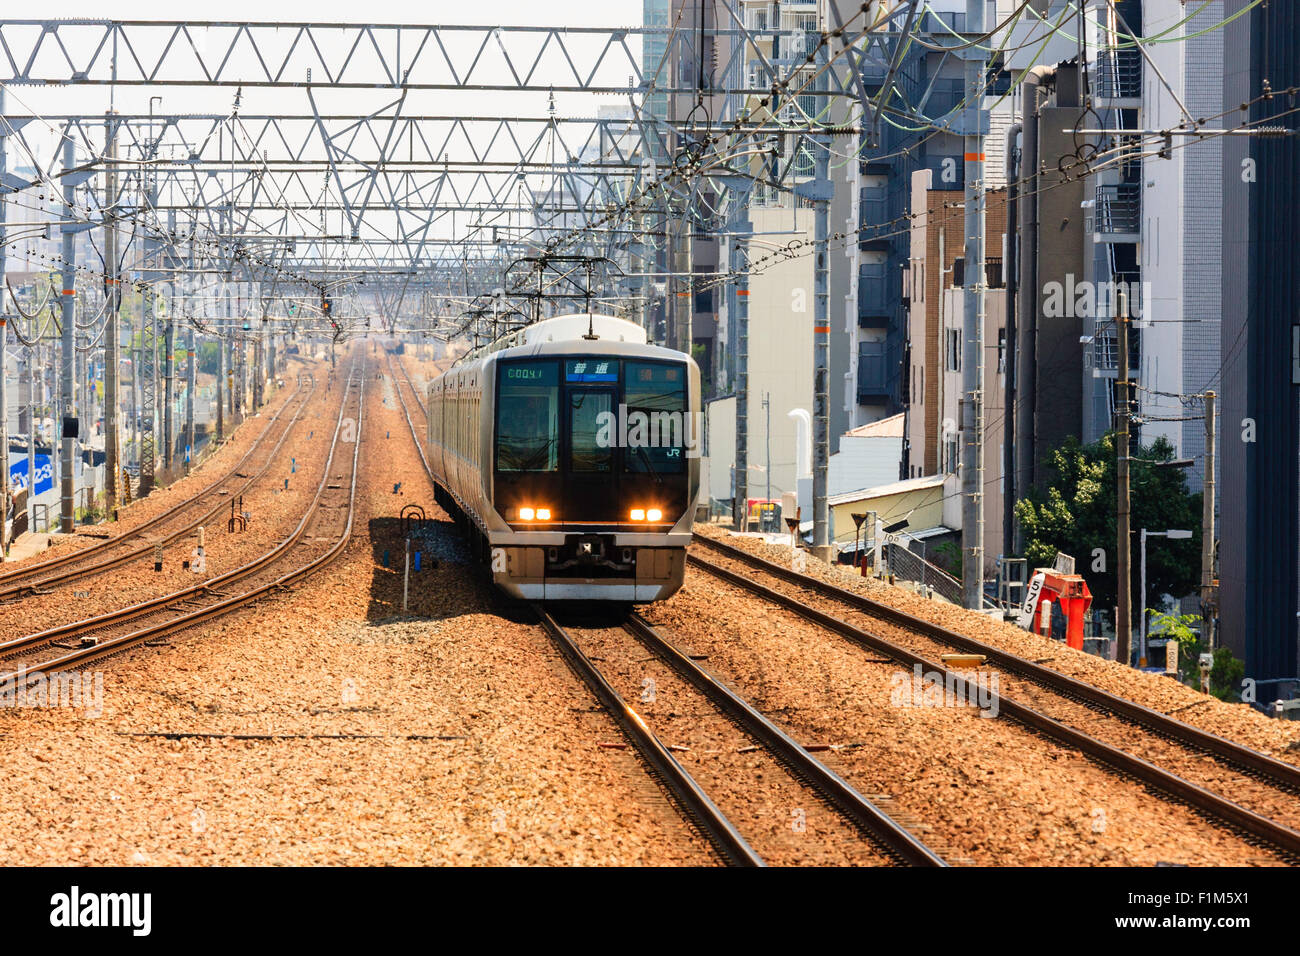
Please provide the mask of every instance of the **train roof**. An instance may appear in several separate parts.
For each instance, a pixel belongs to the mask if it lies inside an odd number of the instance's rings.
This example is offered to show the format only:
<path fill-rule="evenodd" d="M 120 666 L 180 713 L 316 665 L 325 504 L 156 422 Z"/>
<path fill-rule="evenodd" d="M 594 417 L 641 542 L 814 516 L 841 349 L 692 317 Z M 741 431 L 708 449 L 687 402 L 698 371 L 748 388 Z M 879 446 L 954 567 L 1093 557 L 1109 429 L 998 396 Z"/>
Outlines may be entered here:
<path fill-rule="evenodd" d="M 467 353 L 463 360 L 472 361 L 494 352 L 525 345 L 540 345 L 545 343 L 582 341 L 591 332 L 597 339 L 645 345 L 648 341 L 645 329 L 631 321 L 610 315 L 591 313 L 578 313 L 553 317 L 536 322 L 514 331 L 485 346 Z"/>

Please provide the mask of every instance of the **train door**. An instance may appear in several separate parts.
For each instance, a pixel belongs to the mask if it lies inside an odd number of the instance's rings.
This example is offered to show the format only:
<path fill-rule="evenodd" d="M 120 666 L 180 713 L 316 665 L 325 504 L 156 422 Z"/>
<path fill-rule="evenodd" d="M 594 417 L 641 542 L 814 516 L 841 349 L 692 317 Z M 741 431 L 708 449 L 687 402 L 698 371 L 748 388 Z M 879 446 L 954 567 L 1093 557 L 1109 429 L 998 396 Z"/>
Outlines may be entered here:
<path fill-rule="evenodd" d="M 616 442 L 611 440 L 609 420 L 617 411 L 617 388 L 584 386 L 579 388 L 570 387 L 566 394 L 567 438 L 562 519 L 565 524 L 590 524 L 616 522 L 618 513 L 618 475 L 616 467 Z"/>

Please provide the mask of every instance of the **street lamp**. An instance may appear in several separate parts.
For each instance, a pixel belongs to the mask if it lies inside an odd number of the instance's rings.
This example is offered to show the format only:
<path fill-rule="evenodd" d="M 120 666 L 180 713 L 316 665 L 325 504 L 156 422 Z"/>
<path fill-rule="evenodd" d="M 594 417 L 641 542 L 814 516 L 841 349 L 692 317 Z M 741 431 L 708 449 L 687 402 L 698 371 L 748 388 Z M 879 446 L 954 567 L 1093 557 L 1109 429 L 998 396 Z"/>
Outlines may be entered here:
<path fill-rule="evenodd" d="M 1148 537 L 1164 537 L 1171 540 L 1186 540 L 1192 538 L 1192 532 L 1188 530 L 1173 529 L 1164 531 L 1149 531 L 1145 528 L 1140 531 L 1140 642 L 1139 667 L 1146 666 L 1147 654 L 1147 635 L 1148 631 L 1146 597 L 1146 542 Z"/>

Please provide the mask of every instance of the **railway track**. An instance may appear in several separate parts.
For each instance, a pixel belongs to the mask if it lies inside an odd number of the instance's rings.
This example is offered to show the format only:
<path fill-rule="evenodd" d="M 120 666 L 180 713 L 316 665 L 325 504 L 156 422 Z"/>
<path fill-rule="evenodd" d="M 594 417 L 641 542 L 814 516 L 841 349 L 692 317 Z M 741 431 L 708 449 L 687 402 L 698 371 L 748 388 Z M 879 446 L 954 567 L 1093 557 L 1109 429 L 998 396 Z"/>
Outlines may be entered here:
<path fill-rule="evenodd" d="M 834 809 L 856 836 L 866 835 L 880 862 L 922 866 L 947 866 L 942 857 L 822 763 L 754 707 L 670 643 L 639 615 L 632 614 L 615 627 L 597 626 L 595 632 L 620 632 L 654 655 L 690 685 L 747 740 L 757 742 L 780 768 Z M 645 718 L 624 699 L 582 646 L 583 641 L 541 606 L 533 607 L 539 620 L 576 673 L 613 717 L 652 772 L 662 782 L 684 813 L 699 829 L 727 863 L 740 866 L 765 866 L 763 857 L 702 786 L 651 729 Z M 388 361 L 398 399 L 426 474 L 432 475 L 405 391 L 409 390 L 423 413 L 423 406 L 400 360 L 389 353 Z"/>
<path fill-rule="evenodd" d="M 0 604 L 35 594 L 129 563 L 150 552 L 158 545 L 167 545 L 209 522 L 264 475 L 311 400 L 316 388 L 314 377 L 306 375 L 310 385 L 304 394 L 303 373 L 299 373 L 298 384 L 245 453 L 224 476 L 167 510 L 124 533 L 61 556 L 0 574 Z M 148 534 L 214 497 L 218 499 L 212 506 L 182 526 L 165 531 L 157 538 Z M 261 465 L 250 475 L 247 471 L 259 452 L 267 449 L 269 440 L 291 406 L 293 413 L 283 426 Z"/>
<path fill-rule="evenodd" d="M 813 577 L 766 560 L 725 543 L 697 534 L 694 541 L 727 563 L 717 563 L 692 552 L 688 558 L 690 565 L 902 664 L 935 675 L 968 694 L 967 678 L 940 662 L 943 651 L 983 655 L 999 675 L 999 691 L 1012 690 L 995 694 L 1000 711 L 1023 725 L 1195 809 L 1252 841 L 1293 859 L 1300 855 L 1300 831 L 1291 822 L 1300 819 L 1294 796 L 1300 783 L 1300 768 L 1193 727 L 1061 673 Z M 1206 770 L 1211 757 L 1217 770 Z"/>
<path fill-rule="evenodd" d="M 433 474 L 426 455 L 423 442 L 414 423 L 410 408 L 402 388 L 402 382 L 405 382 L 407 389 L 411 392 L 416 406 L 427 419 L 427 413 L 399 358 L 388 352 L 387 359 L 394 386 L 394 390 L 397 397 L 423 468 L 432 485 L 434 481 Z"/>
<path fill-rule="evenodd" d="M 421 397 L 410 377 L 401 358 L 390 351 L 388 357 L 391 369 L 395 367 L 394 378 L 395 383 L 399 380 L 404 382 L 413 396 L 416 407 L 420 409 L 421 415 L 427 419 L 427 410 Z"/>
<path fill-rule="evenodd" d="M 618 639 L 614 631 L 645 649 L 704 697 L 708 706 L 734 724 L 742 739 L 755 742 L 804 789 L 813 789 L 818 800 L 830 805 L 853 831 L 868 838 L 869 850 L 877 862 L 922 866 L 946 866 L 943 858 L 819 760 L 755 708 L 667 640 L 635 612 L 616 625 L 562 626 L 551 613 L 536 605 L 536 615 L 572 667 L 619 724 L 630 741 L 683 810 L 729 864 L 745 866 L 766 865 L 750 838 L 725 814 L 716 801 L 653 731 L 645 717 L 630 705 L 596 664 L 597 656 L 584 651 L 584 645 Z M 749 780 L 748 787 L 759 786 L 757 780 Z M 737 802 L 736 793 L 730 793 L 730 802 Z"/>
<path fill-rule="evenodd" d="M 0 644 L 0 652 L 6 671 L 0 675 L 0 690 L 11 688 L 42 674 L 82 668 L 93 662 L 235 611 L 271 594 L 287 590 L 336 558 L 347 544 L 353 525 L 366 382 L 363 362 L 356 362 L 350 371 L 339 411 L 326 465 L 314 497 L 292 533 L 254 561 L 194 586 L 105 614 Z M 284 571 L 287 557 L 308 551 L 308 560 Z"/>

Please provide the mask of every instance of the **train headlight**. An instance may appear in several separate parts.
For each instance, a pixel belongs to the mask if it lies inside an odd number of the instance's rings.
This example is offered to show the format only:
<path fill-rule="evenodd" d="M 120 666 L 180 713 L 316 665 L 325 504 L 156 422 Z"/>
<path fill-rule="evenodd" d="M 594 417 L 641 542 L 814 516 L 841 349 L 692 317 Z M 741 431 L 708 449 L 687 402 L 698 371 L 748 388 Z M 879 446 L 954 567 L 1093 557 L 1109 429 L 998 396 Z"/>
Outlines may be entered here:
<path fill-rule="evenodd" d="M 534 509 L 530 507 L 521 507 L 519 510 L 519 519 L 522 521 L 534 521 L 536 514 Z"/>
<path fill-rule="evenodd" d="M 646 510 L 646 520 L 653 522 L 657 522 L 661 520 L 662 516 L 662 512 L 660 509 L 653 508 Z"/>
<path fill-rule="evenodd" d="M 536 518 L 540 521 L 551 521 L 551 511 L 547 508 L 538 508 L 536 511 Z"/>
<path fill-rule="evenodd" d="M 646 513 L 645 509 L 632 509 L 630 513 L 630 517 L 632 521 L 642 521 L 646 520 Z"/>

